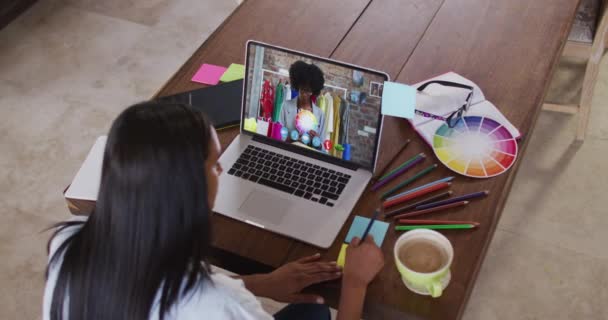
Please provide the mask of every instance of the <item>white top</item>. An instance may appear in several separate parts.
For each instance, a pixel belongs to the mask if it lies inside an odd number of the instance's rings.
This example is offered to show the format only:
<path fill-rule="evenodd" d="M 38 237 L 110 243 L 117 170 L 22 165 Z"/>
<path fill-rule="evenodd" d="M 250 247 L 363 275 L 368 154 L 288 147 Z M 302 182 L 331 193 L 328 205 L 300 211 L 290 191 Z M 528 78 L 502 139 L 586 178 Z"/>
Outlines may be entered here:
<path fill-rule="evenodd" d="M 246 289 L 242 280 L 234 279 L 222 274 L 211 274 L 214 285 L 205 285 L 196 287 L 171 307 L 165 318 L 169 320 L 177 319 L 184 320 L 195 319 L 199 320 L 203 314 L 204 319 L 240 319 L 244 320 L 273 319 L 273 317 L 264 311 L 260 303 L 253 294 Z M 63 260 L 63 255 L 50 269 L 44 293 L 43 308 L 43 320 L 49 320 L 52 297 L 59 270 L 59 266 Z M 60 245 L 70 235 L 77 231 L 78 226 L 73 226 L 65 229 L 53 239 L 50 249 L 50 258 Z M 160 295 L 157 294 L 151 313 L 150 319 L 159 319 L 159 307 L 158 300 Z"/>

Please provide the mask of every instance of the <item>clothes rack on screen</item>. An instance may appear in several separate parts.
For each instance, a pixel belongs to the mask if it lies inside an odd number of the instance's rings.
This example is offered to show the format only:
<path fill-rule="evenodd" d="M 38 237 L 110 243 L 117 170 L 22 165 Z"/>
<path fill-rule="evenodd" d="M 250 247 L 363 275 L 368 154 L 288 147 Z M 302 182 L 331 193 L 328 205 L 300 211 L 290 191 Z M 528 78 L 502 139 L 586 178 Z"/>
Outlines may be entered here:
<path fill-rule="evenodd" d="M 341 146 L 348 143 L 348 135 L 350 103 L 345 99 L 346 93 L 342 88 L 336 87 L 325 87 L 317 97 L 316 95 L 313 104 L 322 110 L 322 116 L 318 119 L 319 123 L 318 133 L 320 141 L 329 145 L 329 155 L 338 156 L 341 152 Z M 297 100 L 290 101 L 292 96 L 291 87 L 288 83 L 283 83 L 280 79 L 275 85 L 269 80 L 264 80 L 262 86 L 258 121 L 263 121 L 268 123 L 268 129 L 257 130 L 259 133 L 278 140 L 282 137 L 280 131 L 282 127 L 280 124 L 281 111 L 286 102 L 290 104 L 297 103 Z"/>

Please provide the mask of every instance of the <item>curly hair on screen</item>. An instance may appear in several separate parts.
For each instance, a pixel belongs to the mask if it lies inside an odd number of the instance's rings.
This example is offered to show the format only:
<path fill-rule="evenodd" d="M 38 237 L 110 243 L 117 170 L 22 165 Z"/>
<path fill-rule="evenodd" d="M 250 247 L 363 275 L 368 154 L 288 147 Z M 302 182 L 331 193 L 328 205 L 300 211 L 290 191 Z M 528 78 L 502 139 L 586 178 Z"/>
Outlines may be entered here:
<path fill-rule="evenodd" d="M 290 66 L 289 71 L 291 85 L 297 90 L 304 87 L 309 87 L 314 95 L 318 95 L 324 86 L 324 75 L 320 68 L 313 64 L 309 64 L 301 60 L 297 61 Z"/>

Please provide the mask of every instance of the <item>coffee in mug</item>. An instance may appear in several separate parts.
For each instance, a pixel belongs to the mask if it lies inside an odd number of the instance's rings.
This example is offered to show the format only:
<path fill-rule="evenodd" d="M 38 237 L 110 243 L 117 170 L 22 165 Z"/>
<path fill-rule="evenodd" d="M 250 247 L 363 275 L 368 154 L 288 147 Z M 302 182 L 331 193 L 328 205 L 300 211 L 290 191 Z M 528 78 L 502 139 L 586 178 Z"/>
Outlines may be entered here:
<path fill-rule="evenodd" d="M 443 267 L 448 261 L 448 255 L 443 248 L 435 243 L 435 242 L 424 239 L 419 239 L 406 243 L 399 249 L 398 256 L 401 263 L 411 270 L 421 273 L 429 273 L 437 271 Z"/>
<path fill-rule="evenodd" d="M 395 244 L 394 251 L 394 257 L 397 268 L 401 275 L 403 281 L 407 288 L 416 293 L 423 295 L 430 295 L 433 297 L 439 297 L 447 286 L 451 278 L 450 269 L 453 258 L 453 249 L 448 239 L 441 234 L 435 231 L 426 229 L 418 229 L 404 233 L 399 237 Z"/>

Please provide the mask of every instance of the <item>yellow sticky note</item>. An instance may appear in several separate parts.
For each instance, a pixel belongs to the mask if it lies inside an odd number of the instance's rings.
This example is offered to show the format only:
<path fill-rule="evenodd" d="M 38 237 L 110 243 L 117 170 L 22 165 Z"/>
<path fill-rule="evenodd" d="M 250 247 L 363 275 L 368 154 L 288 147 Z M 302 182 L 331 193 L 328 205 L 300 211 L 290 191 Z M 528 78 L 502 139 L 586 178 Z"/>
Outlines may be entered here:
<path fill-rule="evenodd" d="M 236 80 L 243 79 L 245 74 L 245 69 L 244 65 L 240 64 L 232 63 L 220 78 L 220 81 L 225 82 L 235 81 Z"/>
<path fill-rule="evenodd" d="M 257 132 L 257 122 L 255 118 L 246 118 L 244 122 L 244 129 L 251 132 Z"/>
<path fill-rule="evenodd" d="M 342 244 L 342 246 L 337 259 L 337 265 L 343 268 L 345 264 L 346 254 L 346 249 L 348 248 L 348 244 Z"/>

